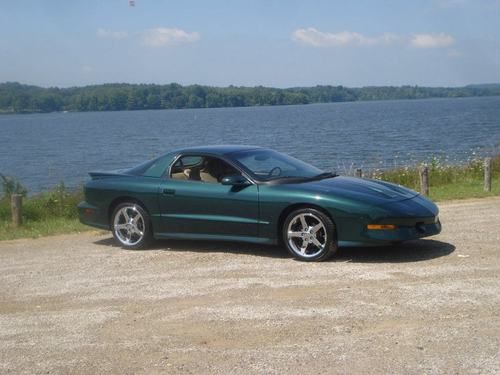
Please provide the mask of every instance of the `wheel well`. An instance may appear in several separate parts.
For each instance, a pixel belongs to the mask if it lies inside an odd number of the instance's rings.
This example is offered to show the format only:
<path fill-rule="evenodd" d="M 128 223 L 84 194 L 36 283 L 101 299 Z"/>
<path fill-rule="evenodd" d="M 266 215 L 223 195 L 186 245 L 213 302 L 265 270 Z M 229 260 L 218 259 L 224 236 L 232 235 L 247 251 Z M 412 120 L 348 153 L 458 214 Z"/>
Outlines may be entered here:
<path fill-rule="evenodd" d="M 111 203 L 109 207 L 108 214 L 108 220 L 111 224 L 112 215 L 115 209 L 118 205 L 122 203 L 127 202 L 135 203 L 141 206 L 148 214 L 149 216 L 149 212 L 144 204 L 139 200 L 138 199 L 126 196 L 122 196 L 122 197 L 115 198 Z"/>
<path fill-rule="evenodd" d="M 310 208 L 315 209 L 321 212 L 330 218 L 334 224 L 335 232 L 337 227 L 336 228 L 335 222 L 333 218 L 328 211 L 321 207 L 313 204 L 305 203 L 297 203 L 299 204 L 294 204 L 287 207 L 282 211 L 279 217 L 278 222 L 277 233 L 277 237 L 280 243 L 282 242 L 282 232 L 284 223 L 288 215 L 292 212 L 296 210 L 306 208 Z M 335 238 L 337 237 L 337 233 L 335 233 Z"/>

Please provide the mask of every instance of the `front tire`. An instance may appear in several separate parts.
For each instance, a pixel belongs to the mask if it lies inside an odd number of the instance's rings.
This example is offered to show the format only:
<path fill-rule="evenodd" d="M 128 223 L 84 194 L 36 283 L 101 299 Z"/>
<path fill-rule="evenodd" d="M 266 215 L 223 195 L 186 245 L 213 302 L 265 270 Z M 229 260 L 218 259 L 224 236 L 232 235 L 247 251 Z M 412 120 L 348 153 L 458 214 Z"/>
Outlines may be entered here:
<path fill-rule="evenodd" d="M 146 211 L 139 205 L 133 202 L 126 202 L 118 205 L 113 212 L 111 223 L 111 229 L 116 243 L 126 249 L 143 249 L 147 247 L 152 239 L 150 219 Z"/>
<path fill-rule="evenodd" d="M 337 242 L 335 236 L 335 227 L 333 221 L 321 211 L 311 208 L 304 208 L 293 211 L 289 214 L 286 219 L 283 226 L 283 241 L 289 252 L 296 258 L 303 261 L 323 261 L 331 257 L 338 249 Z"/>

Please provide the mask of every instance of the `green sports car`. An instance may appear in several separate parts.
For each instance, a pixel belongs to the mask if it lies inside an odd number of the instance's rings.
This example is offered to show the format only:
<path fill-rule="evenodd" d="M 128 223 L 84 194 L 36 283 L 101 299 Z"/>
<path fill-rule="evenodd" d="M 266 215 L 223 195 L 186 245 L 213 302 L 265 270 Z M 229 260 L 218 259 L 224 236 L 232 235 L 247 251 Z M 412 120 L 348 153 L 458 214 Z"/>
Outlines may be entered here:
<path fill-rule="evenodd" d="M 207 146 L 179 149 L 130 169 L 108 172 L 90 172 L 91 180 L 85 185 L 85 200 L 78 205 L 80 221 L 85 224 L 111 231 L 117 243 L 126 248 L 136 249 L 145 248 L 155 238 L 245 241 L 264 244 L 283 243 L 293 256 L 303 261 L 319 261 L 327 259 L 336 252 L 339 246 L 364 246 L 389 244 L 438 234 L 441 230 L 437 205 L 410 189 L 382 181 L 340 176 L 324 171 L 284 154 L 266 148 L 247 146 Z"/>

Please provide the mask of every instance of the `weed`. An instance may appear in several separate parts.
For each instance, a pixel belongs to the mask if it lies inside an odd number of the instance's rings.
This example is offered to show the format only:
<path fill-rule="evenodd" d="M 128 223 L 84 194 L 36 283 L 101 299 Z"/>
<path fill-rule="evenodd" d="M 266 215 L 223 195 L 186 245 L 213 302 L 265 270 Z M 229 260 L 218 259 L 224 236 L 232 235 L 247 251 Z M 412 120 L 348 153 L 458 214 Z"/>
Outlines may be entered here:
<path fill-rule="evenodd" d="M 0 184 L 2 188 L 3 194 L 2 199 L 10 201 L 11 195 L 14 194 L 21 194 L 25 197 L 27 193 L 27 189 L 16 179 L 12 177 L 6 176 L 0 173 Z"/>

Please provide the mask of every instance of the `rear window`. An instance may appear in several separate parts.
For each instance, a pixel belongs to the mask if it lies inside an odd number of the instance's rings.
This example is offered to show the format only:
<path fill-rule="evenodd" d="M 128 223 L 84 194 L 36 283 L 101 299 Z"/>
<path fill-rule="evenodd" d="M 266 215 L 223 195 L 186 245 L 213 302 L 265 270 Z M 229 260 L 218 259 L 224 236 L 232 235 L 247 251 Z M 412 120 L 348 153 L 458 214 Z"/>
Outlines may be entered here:
<path fill-rule="evenodd" d="M 173 160 L 174 156 L 173 154 L 170 154 L 163 156 L 153 161 L 147 166 L 142 174 L 143 176 L 150 177 L 159 177 L 163 176 L 164 173 L 170 164 Z"/>

